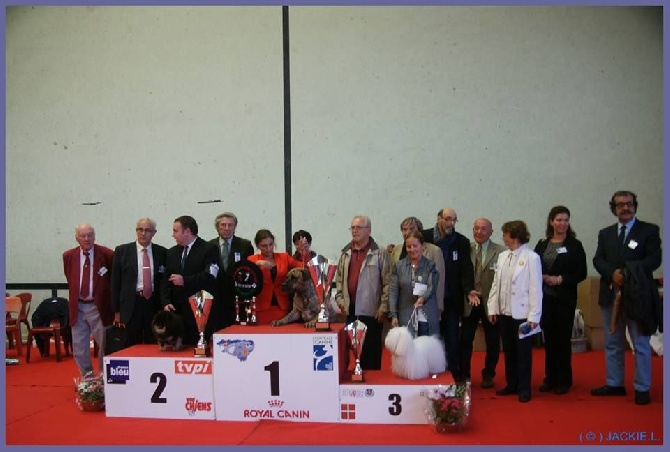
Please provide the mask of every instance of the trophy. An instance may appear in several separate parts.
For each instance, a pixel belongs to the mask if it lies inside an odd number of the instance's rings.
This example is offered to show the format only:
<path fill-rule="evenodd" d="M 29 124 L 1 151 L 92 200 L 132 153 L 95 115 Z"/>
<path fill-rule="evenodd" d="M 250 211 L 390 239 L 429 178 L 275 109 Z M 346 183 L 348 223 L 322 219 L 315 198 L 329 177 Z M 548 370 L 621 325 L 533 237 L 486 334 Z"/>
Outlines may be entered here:
<path fill-rule="evenodd" d="M 212 304 L 213 296 L 206 291 L 203 290 L 199 291 L 188 299 L 190 306 L 195 318 L 200 337 L 194 351 L 194 357 L 205 357 L 209 355 L 208 345 L 204 339 L 204 330 L 208 319 Z"/>
<path fill-rule="evenodd" d="M 238 296 L 236 296 L 235 301 L 235 314 L 236 312 L 235 323 L 238 325 L 257 325 L 256 306 L 256 299 L 255 295 L 251 300 L 244 300 L 240 301 Z M 240 304 L 242 304 L 242 309 L 244 313 L 244 320 L 241 320 L 240 313 Z"/>
<path fill-rule="evenodd" d="M 360 357 L 365 338 L 367 327 L 364 323 L 359 320 L 356 320 L 349 324 L 344 328 L 350 340 L 350 347 L 356 359 L 355 367 L 351 379 L 352 382 L 364 382 L 364 376 L 362 368 L 360 364 Z"/>
<path fill-rule="evenodd" d="M 318 314 L 315 326 L 315 331 L 330 331 L 330 316 L 327 308 L 331 295 L 330 287 L 337 268 L 336 264 L 328 262 L 328 259 L 320 255 L 316 256 L 306 264 L 315 287 L 320 304 L 320 310 Z"/>

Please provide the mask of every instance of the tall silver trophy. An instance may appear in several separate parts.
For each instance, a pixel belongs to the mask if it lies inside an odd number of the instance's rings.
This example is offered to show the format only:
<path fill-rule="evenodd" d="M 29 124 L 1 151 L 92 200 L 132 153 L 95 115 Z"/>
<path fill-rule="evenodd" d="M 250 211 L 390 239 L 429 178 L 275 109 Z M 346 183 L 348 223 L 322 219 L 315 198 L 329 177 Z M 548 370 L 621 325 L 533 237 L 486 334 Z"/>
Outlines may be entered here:
<path fill-rule="evenodd" d="M 359 320 L 355 320 L 355 321 L 345 326 L 345 330 L 350 341 L 349 344 L 356 360 L 354 370 L 351 379 L 352 382 L 364 382 L 364 374 L 360 362 L 361 354 L 367 330 L 367 326 Z"/>
<path fill-rule="evenodd" d="M 195 318 L 199 334 L 199 340 L 194 350 L 194 357 L 204 357 L 209 356 L 209 348 L 204 338 L 204 332 L 212 305 L 213 300 L 213 296 L 206 291 L 202 290 L 197 292 L 193 296 L 189 297 L 188 301 Z"/>
<path fill-rule="evenodd" d="M 330 287 L 336 272 L 337 264 L 328 261 L 328 259 L 320 255 L 316 256 L 306 264 L 315 287 L 320 304 L 320 308 L 315 325 L 315 330 L 320 331 L 330 331 L 330 310 L 328 307 L 330 302 L 331 292 Z"/>

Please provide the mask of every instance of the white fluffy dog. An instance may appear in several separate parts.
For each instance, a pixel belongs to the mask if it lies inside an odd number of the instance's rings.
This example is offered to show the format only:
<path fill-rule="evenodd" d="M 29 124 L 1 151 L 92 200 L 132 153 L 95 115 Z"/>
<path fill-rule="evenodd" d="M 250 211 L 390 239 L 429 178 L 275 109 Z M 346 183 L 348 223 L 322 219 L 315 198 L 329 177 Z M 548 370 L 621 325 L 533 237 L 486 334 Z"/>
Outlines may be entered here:
<path fill-rule="evenodd" d="M 441 340 L 436 336 L 422 336 L 414 338 L 407 327 L 402 326 L 390 329 L 385 340 L 385 346 L 392 354 L 392 372 L 399 377 L 412 380 L 425 379 L 430 375 L 444 372 L 447 365 L 444 346 Z"/>

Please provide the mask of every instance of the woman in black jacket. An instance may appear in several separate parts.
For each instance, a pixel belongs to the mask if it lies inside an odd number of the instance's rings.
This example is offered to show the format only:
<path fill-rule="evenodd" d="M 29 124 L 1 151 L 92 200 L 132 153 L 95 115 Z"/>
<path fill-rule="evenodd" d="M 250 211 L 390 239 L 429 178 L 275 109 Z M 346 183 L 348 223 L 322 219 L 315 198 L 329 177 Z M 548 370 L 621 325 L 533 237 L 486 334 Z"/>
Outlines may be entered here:
<path fill-rule="evenodd" d="M 572 352 L 571 338 L 577 299 L 577 284 L 587 277 L 586 256 L 581 242 L 575 238 L 575 234 L 570 225 L 570 212 L 567 207 L 558 205 L 550 210 L 547 220 L 546 237 L 539 241 L 534 250 L 542 258 L 543 294 L 542 315 L 540 325 L 544 332 L 545 352 L 545 380 L 539 389 L 542 393 L 552 391 L 557 394 L 567 394 L 572 384 L 571 356 Z"/>

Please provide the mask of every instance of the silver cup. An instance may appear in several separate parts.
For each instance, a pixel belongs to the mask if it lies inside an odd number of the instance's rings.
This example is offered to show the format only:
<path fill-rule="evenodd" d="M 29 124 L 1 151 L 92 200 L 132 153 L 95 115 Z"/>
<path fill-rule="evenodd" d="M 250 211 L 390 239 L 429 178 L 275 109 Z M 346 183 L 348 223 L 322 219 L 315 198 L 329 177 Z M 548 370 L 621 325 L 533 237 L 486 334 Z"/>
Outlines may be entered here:
<path fill-rule="evenodd" d="M 360 363 L 361 354 L 367 330 L 367 326 L 359 320 L 355 320 L 355 321 L 345 326 L 345 330 L 350 341 L 349 344 L 350 348 L 354 355 L 356 361 L 353 373 L 351 379 L 352 382 L 364 382 L 364 373 Z"/>

